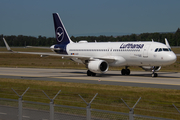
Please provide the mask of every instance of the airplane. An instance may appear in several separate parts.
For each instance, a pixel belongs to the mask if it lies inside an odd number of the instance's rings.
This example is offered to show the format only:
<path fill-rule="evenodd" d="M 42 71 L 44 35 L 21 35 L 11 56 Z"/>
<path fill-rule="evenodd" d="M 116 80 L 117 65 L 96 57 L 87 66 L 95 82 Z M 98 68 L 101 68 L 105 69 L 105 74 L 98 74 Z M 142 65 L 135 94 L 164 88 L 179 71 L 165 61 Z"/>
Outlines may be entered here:
<path fill-rule="evenodd" d="M 49 53 L 27 52 L 20 52 L 12 51 L 11 49 L 4 38 L 3 39 L 6 46 L 8 50 L 15 53 L 30 54 L 37 54 L 43 56 L 59 56 L 63 58 L 68 58 L 76 62 L 85 64 L 88 70 L 87 71 L 87 76 L 96 76 L 97 72 L 99 74 L 107 73 L 109 66 L 124 66 L 125 68 L 121 70 L 121 74 L 124 75 L 130 75 L 130 69 L 127 69 L 131 66 L 138 66 L 147 71 L 151 71 L 152 73 L 152 77 L 157 77 L 158 75 L 156 72 L 160 70 L 162 65 L 163 66 L 164 66 L 172 64 L 176 61 L 177 58 L 173 51 L 172 51 L 167 39 L 165 37 L 165 44 L 157 42 L 152 41 L 152 42 L 117 42 L 88 42 L 84 40 L 77 42 L 73 42 L 70 38 L 66 30 L 58 13 L 53 13 L 53 18 L 55 31 L 56 39 L 57 44 L 53 45 L 49 48 L 47 49 L 51 49 L 54 53 Z"/>

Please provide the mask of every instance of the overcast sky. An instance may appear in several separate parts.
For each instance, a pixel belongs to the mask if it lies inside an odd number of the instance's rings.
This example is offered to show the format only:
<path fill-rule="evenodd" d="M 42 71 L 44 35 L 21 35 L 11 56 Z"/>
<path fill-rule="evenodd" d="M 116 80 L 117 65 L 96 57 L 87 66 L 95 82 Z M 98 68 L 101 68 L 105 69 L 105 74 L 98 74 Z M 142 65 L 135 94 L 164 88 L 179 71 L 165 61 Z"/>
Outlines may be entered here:
<path fill-rule="evenodd" d="M 70 36 L 85 35 L 91 35 L 105 33 L 135 33 L 135 34 L 147 32 L 151 33 L 154 32 L 172 32 L 177 30 L 180 25 L 180 0 L 50 0 L 1 0 L 0 5 L 0 34 L 9 35 L 19 35 L 38 36 L 55 37 L 54 26 L 52 17 L 52 13 L 57 12 L 60 16 Z"/>

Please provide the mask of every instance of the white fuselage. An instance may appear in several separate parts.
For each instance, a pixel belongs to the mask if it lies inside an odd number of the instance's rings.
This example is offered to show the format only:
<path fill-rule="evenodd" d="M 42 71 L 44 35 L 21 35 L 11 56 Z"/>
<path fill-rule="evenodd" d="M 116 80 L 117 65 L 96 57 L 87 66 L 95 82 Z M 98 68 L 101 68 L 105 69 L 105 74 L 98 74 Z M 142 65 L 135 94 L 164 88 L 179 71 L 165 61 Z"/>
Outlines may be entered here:
<path fill-rule="evenodd" d="M 112 61 L 108 62 L 110 66 L 162 66 L 171 64 L 175 62 L 176 60 L 176 55 L 164 44 L 157 42 L 94 42 L 90 43 L 86 42 L 81 42 L 79 43 L 71 43 L 67 45 L 66 50 L 68 54 L 68 55 L 85 56 L 90 56 L 94 59 L 103 58 L 115 58 L 115 61 Z M 85 62 L 81 59 L 76 59 L 72 59 L 77 62 L 83 63 Z M 155 50 L 158 48 L 157 52 Z"/>

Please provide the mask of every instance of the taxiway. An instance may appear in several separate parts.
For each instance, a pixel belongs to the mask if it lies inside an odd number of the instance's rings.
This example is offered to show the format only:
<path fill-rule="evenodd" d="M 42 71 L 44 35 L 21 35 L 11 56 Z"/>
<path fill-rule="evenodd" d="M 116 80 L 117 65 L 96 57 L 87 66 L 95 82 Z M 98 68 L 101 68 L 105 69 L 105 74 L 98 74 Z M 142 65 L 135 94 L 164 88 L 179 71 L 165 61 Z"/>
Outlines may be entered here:
<path fill-rule="evenodd" d="M 50 69 L 30 68 L 10 68 L 0 67 L 0 78 L 8 78 L 33 80 L 53 81 L 68 82 L 84 83 L 99 84 L 117 85 L 124 86 L 145 87 L 159 88 L 170 89 L 179 89 L 180 91 L 180 73 L 176 72 L 158 72 L 158 77 L 154 78 L 151 77 L 151 73 L 142 71 L 138 72 L 136 71 L 132 71 L 130 76 L 122 76 L 119 71 L 109 71 L 105 74 L 99 74 L 95 77 L 92 77 L 86 76 L 86 70 L 65 69 Z"/>

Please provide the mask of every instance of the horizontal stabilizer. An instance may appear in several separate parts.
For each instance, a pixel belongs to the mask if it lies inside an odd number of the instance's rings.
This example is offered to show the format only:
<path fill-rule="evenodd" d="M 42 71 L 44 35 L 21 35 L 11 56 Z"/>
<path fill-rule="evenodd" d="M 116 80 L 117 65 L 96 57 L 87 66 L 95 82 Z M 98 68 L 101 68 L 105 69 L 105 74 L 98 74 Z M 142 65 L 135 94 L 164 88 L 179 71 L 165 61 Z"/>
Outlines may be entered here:
<path fill-rule="evenodd" d="M 48 47 L 43 47 L 31 46 L 26 46 L 26 48 L 32 48 L 43 49 L 56 50 L 60 50 L 60 48 L 54 48 L 50 47 L 52 48 Z"/>

